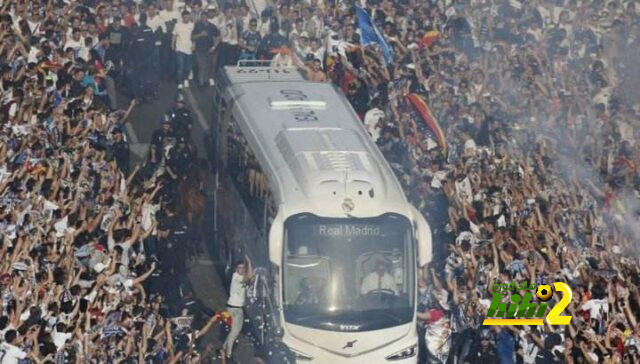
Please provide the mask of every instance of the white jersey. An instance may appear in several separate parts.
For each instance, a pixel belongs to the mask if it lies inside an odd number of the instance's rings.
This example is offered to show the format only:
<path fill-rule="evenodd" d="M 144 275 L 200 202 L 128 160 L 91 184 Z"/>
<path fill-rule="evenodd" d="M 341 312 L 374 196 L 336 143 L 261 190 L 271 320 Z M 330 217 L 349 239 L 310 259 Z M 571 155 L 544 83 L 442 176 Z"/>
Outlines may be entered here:
<path fill-rule="evenodd" d="M 0 364 L 18 364 L 18 361 L 26 358 L 28 354 L 15 346 L 7 343 L 2 343 L 0 346 Z"/>
<path fill-rule="evenodd" d="M 229 300 L 228 298 L 227 304 L 231 306 L 238 307 L 243 307 L 245 303 L 246 287 L 244 281 L 244 277 L 236 272 L 234 272 L 232 278 L 230 289 Z"/>

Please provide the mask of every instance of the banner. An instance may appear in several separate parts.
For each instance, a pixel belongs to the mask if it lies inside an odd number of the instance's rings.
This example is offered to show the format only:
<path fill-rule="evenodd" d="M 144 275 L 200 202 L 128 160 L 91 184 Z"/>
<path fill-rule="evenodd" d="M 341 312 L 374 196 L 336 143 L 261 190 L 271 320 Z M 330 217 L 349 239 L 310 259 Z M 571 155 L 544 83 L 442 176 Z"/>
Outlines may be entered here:
<path fill-rule="evenodd" d="M 424 100 L 417 94 L 412 93 L 407 95 L 407 99 L 414 108 L 420 117 L 435 137 L 436 141 L 441 149 L 442 153 L 446 158 L 448 154 L 447 146 L 446 141 L 444 134 L 437 121 L 433 115 L 430 109 Z"/>

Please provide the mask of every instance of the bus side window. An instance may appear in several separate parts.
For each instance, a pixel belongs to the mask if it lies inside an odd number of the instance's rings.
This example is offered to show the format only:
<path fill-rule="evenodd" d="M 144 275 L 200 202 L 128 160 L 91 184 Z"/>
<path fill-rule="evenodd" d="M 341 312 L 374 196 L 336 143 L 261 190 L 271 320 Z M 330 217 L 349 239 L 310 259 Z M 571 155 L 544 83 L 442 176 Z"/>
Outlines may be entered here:
<path fill-rule="evenodd" d="M 247 207 L 250 211 L 254 221 L 260 230 L 264 231 L 265 223 L 265 204 L 268 199 L 268 183 L 266 175 L 262 170 L 259 163 L 240 128 L 230 111 L 226 128 L 226 136 L 228 153 L 227 168 L 231 177 Z"/>
<path fill-rule="evenodd" d="M 229 113 L 230 107 L 227 106 L 224 100 L 221 97 L 216 114 L 216 132 L 218 136 L 219 143 L 218 147 L 219 159 L 223 165 L 228 166 L 229 146 Z"/>

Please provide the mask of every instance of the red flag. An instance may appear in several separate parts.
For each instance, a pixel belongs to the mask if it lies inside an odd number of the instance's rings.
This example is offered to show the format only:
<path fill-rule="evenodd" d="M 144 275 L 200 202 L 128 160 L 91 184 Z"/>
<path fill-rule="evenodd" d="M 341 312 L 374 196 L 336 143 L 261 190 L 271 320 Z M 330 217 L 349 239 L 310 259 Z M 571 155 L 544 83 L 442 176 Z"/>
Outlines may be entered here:
<path fill-rule="evenodd" d="M 43 62 L 38 66 L 42 69 L 45 70 L 50 69 L 57 70 L 63 68 L 64 66 L 59 63 L 50 61 L 49 62 L 48 60 Z"/>
<path fill-rule="evenodd" d="M 440 33 L 436 30 L 432 30 L 424 34 L 420 41 L 420 44 L 419 44 L 421 48 L 429 48 L 433 46 L 434 44 L 439 38 Z"/>
<path fill-rule="evenodd" d="M 290 55 L 293 53 L 291 49 L 287 47 L 279 47 L 277 48 L 273 48 L 270 50 L 272 54 L 277 54 Z"/>
<path fill-rule="evenodd" d="M 636 169 L 635 164 L 626 158 L 624 157 L 620 157 L 613 163 L 617 166 L 622 166 L 634 172 L 636 171 Z"/>
<path fill-rule="evenodd" d="M 440 147 L 443 154 L 446 157 L 448 153 L 446 141 L 444 134 L 437 121 L 433 115 L 430 109 L 424 100 L 418 95 L 414 93 L 410 93 L 412 94 L 407 95 L 407 98 L 428 128 L 429 128 L 434 135 L 436 139 L 436 141 Z"/>

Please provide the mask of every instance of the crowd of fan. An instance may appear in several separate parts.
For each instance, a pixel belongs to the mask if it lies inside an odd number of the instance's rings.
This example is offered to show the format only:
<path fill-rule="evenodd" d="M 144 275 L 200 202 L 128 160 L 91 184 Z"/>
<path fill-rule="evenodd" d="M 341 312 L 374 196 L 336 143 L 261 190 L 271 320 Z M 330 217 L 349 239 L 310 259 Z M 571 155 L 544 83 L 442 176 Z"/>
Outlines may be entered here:
<path fill-rule="evenodd" d="M 220 66 L 243 60 L 270 59 L 283 66 L 297 65 L 312 81 L 332 81 L 342 88 L 403 183 L 410 198 L 426 214 L 433 230 L 437 261 L 421 279 L 420 318 L 430 361 L 457 355 L 470 362 L 639 362 L 640 343 L 637 240 L 640 147 L 637 129 L 640 96 L 634 86 L 639 77 L 633 62 L 640 44 L 639 19 L 634 1 L 518 0 L 490 1 L 340 1 L 217 2 L 35 1 L 3 1 L 0 10 L 1 107 L 0 206 L 2 315 L 0 329 L 4 358 L 49 362 L 184 361 L 199 360 L 192 344 L 202 333 L 193 331 L 188 320 L 169 319 L 183 315 L 181 306 L 165 310 L 157 287 L 167 276 L 159 275 L 150 251 L 180 229 L 171 195 L 173 174 L 129 173 L 128 152 L 121 129 L 136 101 L 126 111 L 117 109 L 117 89 L 126 90 L 139 99 L 153 98 L 161 75 L 172 74 L 183 86 L 190 77 L 205 86 Z M 480 329 L 494 282 L 526 281 L 538 283 L 567 282 L 575 293 L 567 311 L 574 316 L 570 326 Z M 393 49 L 392 59 L 386 61 L 378 44 L 360 44 L 359 26 L 353 5 L 364 7 Z M 405 97 L 414 92 L 426 100 L 446 135 L 447 149 L 424 125 Z M 161 165 L 170 128 L 157 132 L 158 149 L 149 162 Z M 464 339 L 473 342 L 470 352 L 459 349 Z M 161 269 L 169 275 L 176 267 Z"/>
<path fill-rule="evenodd" d="M 123 129 L 131 112 L 142 98 L 154 96 L 148 83 L 158 82 L 135 66 L 141 57 L 130 35 L 140 35 L 143 30 L 131 21 L 128 4 L 88 1 L 2 1 L 0 8 L 0 124 L 0 285 L 2 309 L 0 313 L 0 363 L 49 363 L 200 362 L 196 340 L 210 329 L 215 319 L 204 320 L 195 307 L 195 301 L 182 282 L 186 275 L 184 262 L 174 257 L 184 257 L 185 224 L 176 206 L 176 189 L 194 158 L 178 128 L 188 128 L 184 104 L 178 104 L 154 136 L 147 168 L 129 167 L 129 149 Z M 126 110 L 117 108 L 125 90 L 135 97 Z"/>
<path fill-rule="evenodd" d="M 397 173 L 411 200 L 426 214 L 434 232 L 437 258 L 420 281 L 420 310 L 421 334 L 426 340 L 423 360 L 445 362 L 449 357 L 471 363 L 638 362 L 640 358 L 640 276 L 638 254 L 640 199 L 638 124 L 640 113 L 640 94 L 633 88 L 638 76 L 637 55 L 640 22 L 634 1 L 540 1 L 369 2 L 365 9 L 372 14 L 393 49 L 395 58 L 385 66 L 382 50 L 376 45 L 359 45 L 352 8 L 339 9 L 336 16 L 324 16 L 338 45 L 324 62 L 329 78 L 343 89 Z M 497 326 L 491 329 L 481 326 L 492 298 L 491 285 L 516 282 L 536 283 L 566 282 L 573 290 L 573 299 L 565 313 L 573 316 L 570 326 Z M 448 153 L 407 100 L 408 93 L 416 93 L 426 100 L 445 133 Z M 562 297 L 556 293 L 549 308 Z"/>
<path fill-rule="evenodd" d="M 419 318 L 423 345 L 421 362 L 443 362 L 453 358 L 463 362 L 538 363 L 568 362 L 572 363 L 633 362 L 640 360 L 640 306 L 638 258 L 640 179 L 638 175 L 640 96 L 633 86 L 638 81 L 637 54 L 640 22 L 634 1 L 489 1 L 397 2 L 373 0 L 361 5 L 381 30 L 394 53 L 386 62 L 380 44 L 361 44 L 358 19 L 352 2 L 340 2 L 337 6 L 327 2 L 281 4 L 268 25 L 262 25 L 271 14 L 263 14 L 257 56 L 283 66 L 297 65 L 311 81 L 329 80 L 341 88 L 402 181 L 411 201 L 420 207 L 433 227 L 437 262 L 421 278 Z M 481 328 L 492 298 L 491 285 L 514 282 L 540 283 L 567 282 L 575 294 L 566 311 L 574 317 L 570 326 Z M 445 132 L 447 148 L 405 98 L 412 92 L 425 99 Z M 256 55 L 240 41 L 243 55 L 252 60 Z M 550 303 L 550 307 L 561 298 L 557 294 Z"/>

